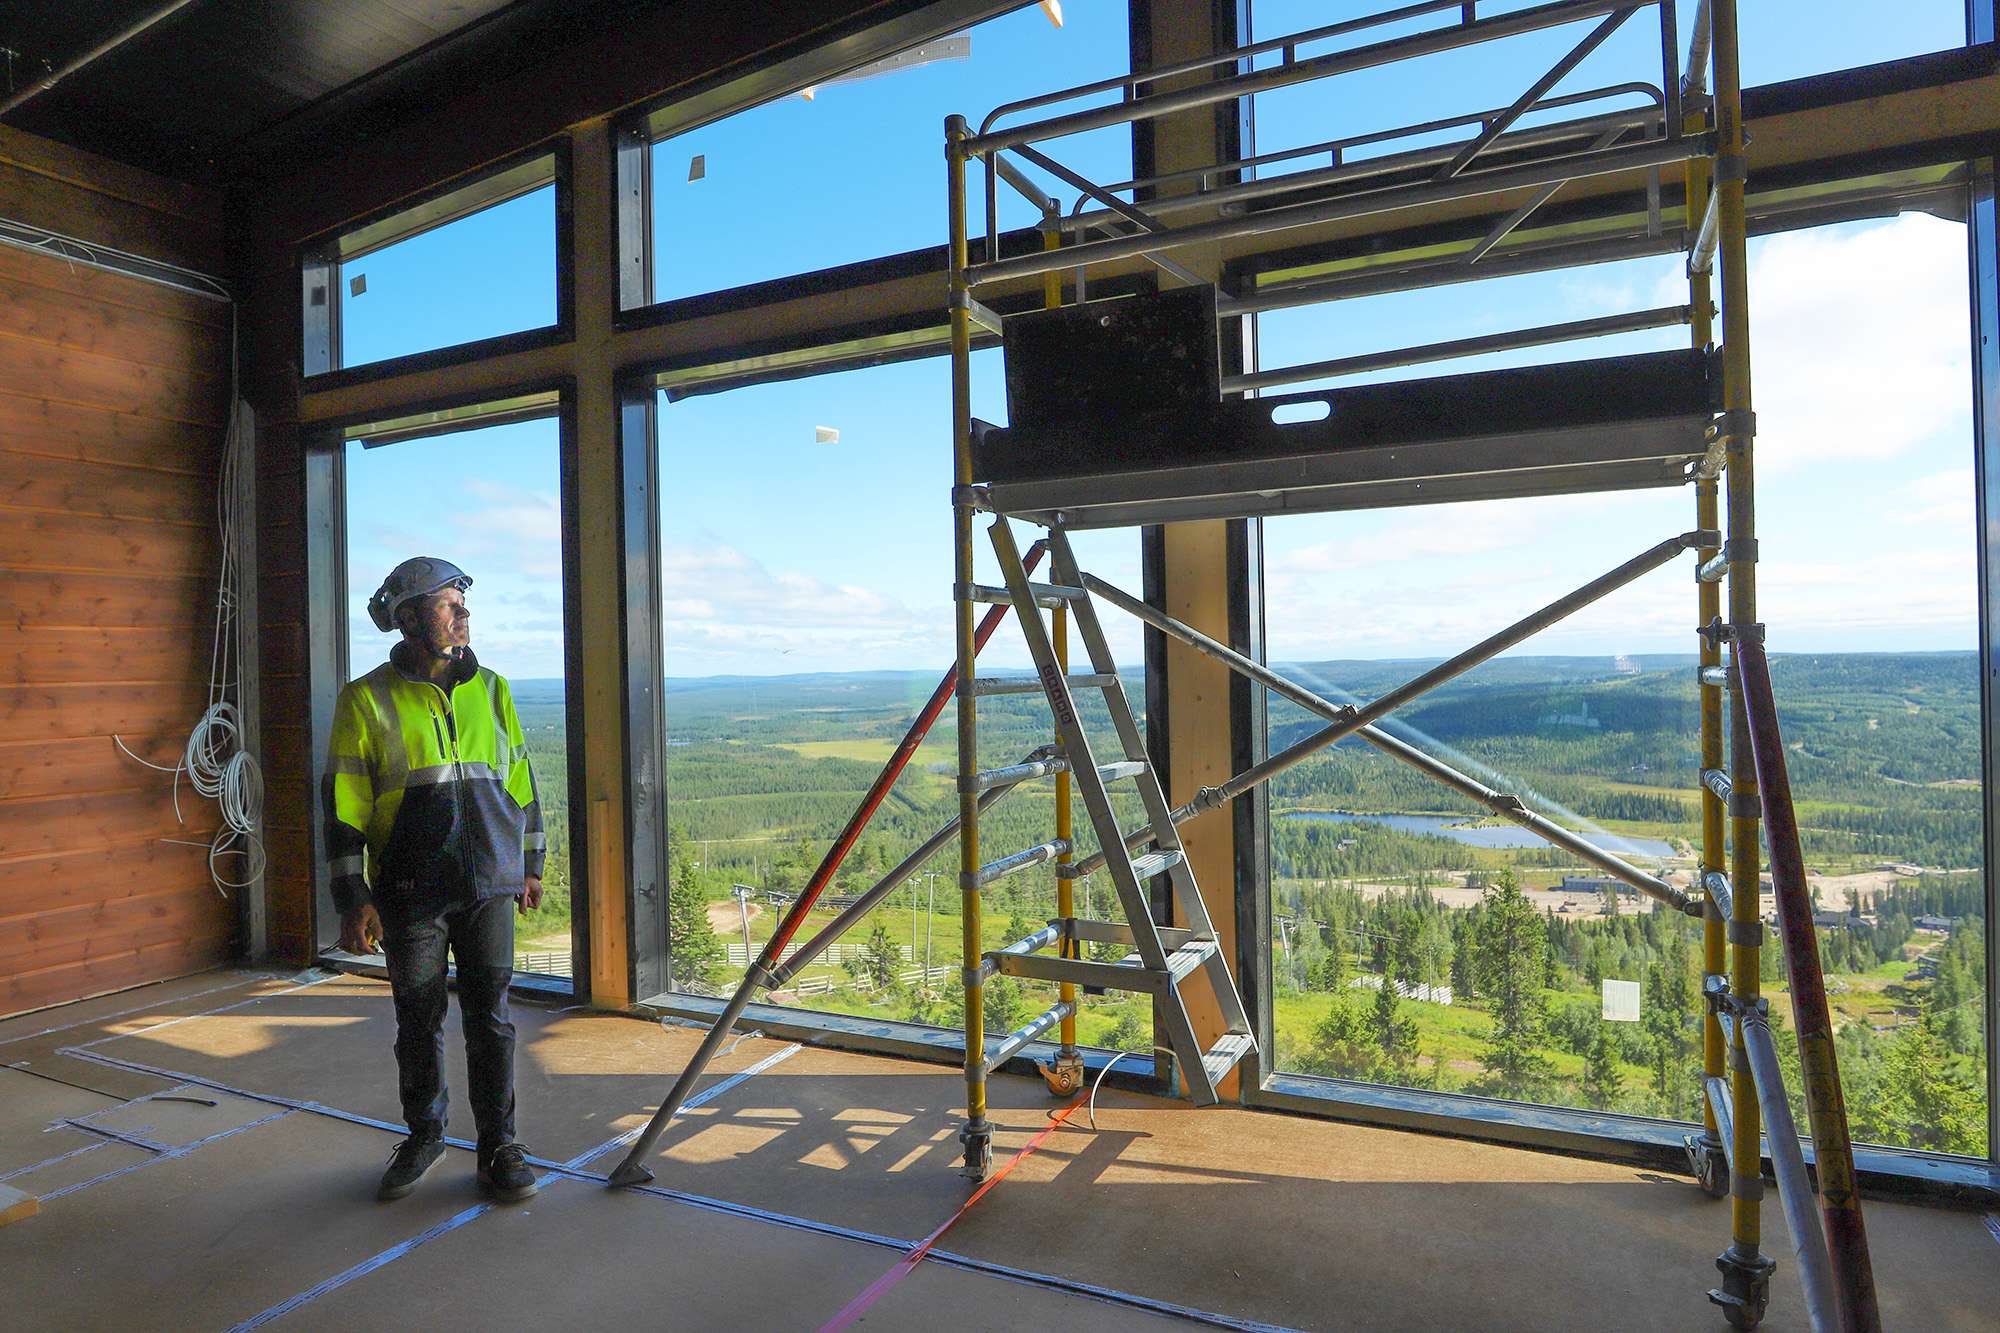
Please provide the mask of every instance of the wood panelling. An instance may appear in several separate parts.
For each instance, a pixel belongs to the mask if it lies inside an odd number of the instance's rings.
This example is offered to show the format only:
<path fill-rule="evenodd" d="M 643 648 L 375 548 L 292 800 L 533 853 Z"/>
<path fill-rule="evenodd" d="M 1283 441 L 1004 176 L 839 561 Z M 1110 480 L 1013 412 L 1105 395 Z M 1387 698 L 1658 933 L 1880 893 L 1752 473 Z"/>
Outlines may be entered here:
<path fill-rule="evenodd" d="M 221 425 L 226 397 L 226 368 L 169 368 L 132 362 L 0 333 L 0 391 L 28 398 L 41 398 L 197 425 Z"/>
<path fill-rule="evenodd" d="M 145 736 L 183 731 L 188 720 L 198 716 L 206 704 L 206 680 L 191 677 L 170 685 L 161 683 L 61 684 L 41 681 L 30 685 L 0 686 L 0 737 L 9 742 L 40 743 L 55 739 L 118 734 Z"/>
<path fill-rule="evenodd" d="M 120 990 L 166 978 L 185 975 L 216 966 L 229 958 L 232 946 L 227 936 L 194 935 L 171 939 L 167 942 L 103 954 L 78 962 L 59 964 L 12 974 L 0 974 L 0 1014 L 12 1014 Z"/>
<path fill-rule="evenodd" d="M 144 626 L 197 624 L 212 615 L 216 588 L 204 572 L 199 575 L 137 575 L 69 573 L 16 573 L 9 576 L 7 616 L 21 626 Z M 30 475 L 47 464 L 40 461 L 19 461 L 20 474 Z M 0 454 L 0 468 L 7 465 Z"/>
<path fill-rule="evenodd" d="M 139 416 L 55 400 L 0 393 L 0 442 L 10 451 L 27 456 L 74 459 L 116 465 L 146 466 L 162 472 L 178 471 L 199 476 L 211 476 L 217 464 L 220 433 L 209 427 Z"/>
<path fill-rule="evenodd" d="M 17 454 L 0 444 L 0 509 L 15 509 L 207 528 L 214 525 L 214 485 L 208 477 L 133 466 L 46 459 Z"/>
<path fill-rule="evenodd" d="M 72 573 L 127 573 L 174 576 L 204 573 L 214 568 L 216 542 L 212 526 L 142 524 L 83 515 L 16 511 L 0 517 L 0 569 L 41 569 Z"/>
<path fill-rule="evenodd" d="M 64 910 L 99 901 L 149 894 L 205 882 L 205 848 L 153 838 L 87 850 L 61 850 L 2 862 L 10 886 L 3 902 L 9 915 Z"/>
<path fill-rule="evenodd" d="M 210 884 L 205 849 L 219 823 L 215 804 L 180 781 L 177 817 L 174 778 L 120 752 L 115 733 L 142 759 L 171 768 L 207 702 L 218 551 L 214 495 L 228 385 L 229 307 L 43 255 L 0 246 L 0 579 L 7 591 L 0 628 L 0 1015 L 210 967 L 231 953 L 237 909 Z M 0 127 L 0 215 L 209 272 L 220 267 L 219 212 L 200 195 L 106 164 L 99 180 L 88 157 L 67 149 L 36 155 L 38 141 Z"/>

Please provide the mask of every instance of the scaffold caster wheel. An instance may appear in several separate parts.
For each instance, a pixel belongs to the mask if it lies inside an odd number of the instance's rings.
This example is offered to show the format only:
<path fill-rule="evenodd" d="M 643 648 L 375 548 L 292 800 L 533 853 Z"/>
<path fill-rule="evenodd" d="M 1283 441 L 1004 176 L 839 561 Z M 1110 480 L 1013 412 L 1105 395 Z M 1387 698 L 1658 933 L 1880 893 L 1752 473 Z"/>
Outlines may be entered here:
<path fill-rule="evenodd" d="M 1689 1134 L 1683 1140 L 1692 1174 L 1701 1190 L 1711 1198 L 1719 1200 L 1727 1197 L 1729 1192 L 1729 1173 L 1726 1156 L 1720 1144 L 1699 1134 Z"/>
<path fill-rule="evenodd" d="M 1037 1065 L 1053 1097 L 1062 1098 L 1073 1096 L 1082 1089 L 1085 1071 L 1081 1055 L 1069 1056 L 1060 1056 L 1050 1065 Z"/>
<path fill-rule="evenodd" d="M 989 1175 L 992 1163 L 991 1126 L 982 1122 L 977 1124 L 968 1124 L 958 1136 L 964 1150 L 963 1161 L 960 1174 L 966 1179 L 973 1182 L 983 1182 Z"/>
<path fill-rule="evenodd" d="M 1724 1279 L 1723 1289 L 1708 1292 L 1709 1301 L 1721 1308 L 1732 1329 L 1749 1331 L 1763 1320 L 1767 1307 L 1770 1276 L 1776 1265 L 1770 1257 L 1753 1254 L 1746 1258 L 1738 1257 L 1734 1246 L 1718 1258 L 1716 1264 Z"/>

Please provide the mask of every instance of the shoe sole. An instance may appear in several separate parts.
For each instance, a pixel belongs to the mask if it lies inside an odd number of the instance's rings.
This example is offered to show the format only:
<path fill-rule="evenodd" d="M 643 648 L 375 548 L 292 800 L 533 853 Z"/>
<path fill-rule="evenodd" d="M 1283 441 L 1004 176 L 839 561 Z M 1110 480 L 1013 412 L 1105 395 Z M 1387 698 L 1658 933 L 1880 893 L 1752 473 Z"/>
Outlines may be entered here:
<path fill-rule="evenodd" d="M 399 1186 L 382 1185 L 378 1187 L 377 1200 L 387 1201 L 404 1197 L 414 1191 L 417 1186 L 444 1158 L 441 1154 L 437 1159 L 427 1165 L 419 1175 L 407 1183 Z"/>
<path fill-rule="evenodd" d="M 541 1187 L 541 1183 L 538 1179 L 524 1187 L 514 1190 L 504 1190 L 494 1183 L 483 1171 L 478 1174 L 478 1182 L 500 1202 L 511 1203 L 520 1202 L 535 1195 Z"/>

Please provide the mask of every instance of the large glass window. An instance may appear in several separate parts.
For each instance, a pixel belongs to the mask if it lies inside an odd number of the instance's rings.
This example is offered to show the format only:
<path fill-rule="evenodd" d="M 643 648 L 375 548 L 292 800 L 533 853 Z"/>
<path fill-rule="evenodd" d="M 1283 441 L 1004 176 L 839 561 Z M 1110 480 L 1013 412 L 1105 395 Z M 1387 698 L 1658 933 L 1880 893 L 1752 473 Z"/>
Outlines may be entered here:
<path fill-rule="evenodd" d="M 1751 246 L 1759 443 L 1760 616 L 1766 623 L 1854 1130 L 1860 1140 L 1973 1154 L 1985 1152 L 1980 771 L 1963 228 L 1918 214 L 1769 237 Z M 1686 1119 L 1698 1118 L 1700 944 L 1696 925 L 1625 893 L 1571 855 L 1479 809 L 1359 741 L 1345 742 L 1272 786 L 1276 1062 L 1283 1069 Z M 1692 586 L 1679 566 L 1653 575 L 1396 715 L 1389 731 L 1685 887 L 1700 837 Z M 1270 658 L 1333 700 L 1369 699 L 1693 522 L 1691 493 L 1668 490 L 1278 519 L 1266 525 Z M 1670 302 L 1679 264 L 1661 260 L 1386 298 L 1263 318 L 1264 364 L 1299 364 L 1370 345 L 1399 346 Z M 1577 348 L 1509 354 L 1513 363 L 1672 343 L 1665 331 Z M 1273 749 L 1315 725 L 1296 708 L 1272 705 Z M 1775 947 L 1764 952 L 1774 1013 L 1791 1018 Z M 1435 369 L 1485 369 L 1503 357 Z"/>
<path fill-rule="evenodd" d="M 329 297 L 339 314 L 331 327 L 337 341 L 332 366 L 351 367 L 556 324 L 557 320 L 554 160 L 543 157 L 342 237 L 333 248 Z"/>
<path fill-rule="evenodd" d="M 414 555 L 435 555 L 457 564 L 475 580 L 465 599 L 472 612 L 472 647 L 480 662 L 509 680 L 526 738 L 548 844 L 542 906 L 516 920 L 516 969 L 565 977 L 572 975 L 562 557 L 557 423 L 537 420 L 369 447 L 359 439 L 346 446 L 349 664 L 356 678 L 385 660 L 395 637 L 377 632 L 366 611 L 366 601 L 394 566 Z"/>
<path fill-rule="evenodd" d="M 656 300 L 666 300 L 943 244 L 946 238 L 943 155 L 945 117 L 956 112 L 974 122 L 1005 102 L 1122 75 L 1130 69 L 1125 0 L 1071 0 L 1058 8 L 1060 28 L 1035 4 L 659 143 L 653 152 Z M 1120 125 L 1057 142 L 1050 151 L 1100 184 L 1116 184 L 1130 177 L 1130 132 Z M 1001 187 L 1001 227 L 1031 226 L 1040 216 L 1011 190 Z M 1118 98 L 1116 92 L 1056 108 L 1063 112 Z"/>
<path fill-rule="evenodd" d="M 953 660 L 948 363 L 941 358 L 756 386 L 664 404 L 661 408 L 664 692 L 676 982 L 687 989 L 731 990 L 802 889 Z M 779 1004 L 954 1025 L 962 1021 L 955 843 L 895 888 L 886 903 L 771 999 Z M 948 705 L 796 939 L 807 940 L 956 815 L 955 711 Z M 1047 708 L 1038 694 L 981 701 L 982 763 L 1010 764 L 1052 738 Z M 1030 934 L 1054 909 L 1054 878 L 1046 870 L 1007 879 L 985 901 L 988 948 Z M 994 855 L 1053 837 L 1053 793 L 1047 781 L 1014 793 L 981 824 Z M 1078 559 L 1106 578 L 1138 587 L 1138 542 L 1126 532 L 1079 536 Z M 980 657 L 980 672 L 1024 672 L 1030 665 L 1017 631 L 1006 625 Z M 1111 624 L 1111 642 L 1135 699 L 1143 704 L 1142 649 L 1135 627 Z M 981 353 L 975 364 L 980 416 L 1001 421 L 998 353 Z M 1009 983 L 989 992 L 997 1021 L 1054 999 Z M 1128 1008 L 1114 995 L 1084 1025 L 1107 1035 Z M 980 578 L 999 581 L 987 558 Z"/>

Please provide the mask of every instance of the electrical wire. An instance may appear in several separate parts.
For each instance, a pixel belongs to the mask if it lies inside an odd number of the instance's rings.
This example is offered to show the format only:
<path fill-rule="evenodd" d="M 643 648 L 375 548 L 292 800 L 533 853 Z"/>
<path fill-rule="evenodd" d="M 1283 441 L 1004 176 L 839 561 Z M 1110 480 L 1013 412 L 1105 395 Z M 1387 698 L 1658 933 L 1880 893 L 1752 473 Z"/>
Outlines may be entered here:
<path fill-rule="evenodd" d="M 239 528 L 239 503 L 252 482 L 247 406 L 237 395 L 236 330 L 232 320 L 231 359 L 231 408 L 223 442 L 216 494 L 216 515 L 220 552 L 206 707 L 187 737 L 178 761 L 171 769 L 141 758 L 114 733 L 113 743 L 136 763 L 171 775 L 176 822 L 186 825 L 179 798 L 179 778 L 184 772 L 197 795 L 217 801 L 222 823 L 211 841 L 207 845 L 210 880 L 222 896 L 256 885 L 264 873 L 267 858 L 259 831 L 264 791 L 261 769 L 245 742 L 239 705 L 243 694 L 242 653 L 237 616 L 243 568 Z M 221 863 L 225 857 L 240 857 L 239 878 L 228 878 Z M 161 841 L 180 843 L 186 840 L 166 838 Z"/>
<path fill-rule="evenodd" d="M 1089 1094 L 1087 1111 L 1092 1131 L 1097 1129 L 1094 1112 L 1096 1095 L 1105 1077 L 1118 1062 L 1129 1055 L 1142 1055 L 1162 1053 L 1174 1058 L 1176 1053 L 1170 1048 L 1155 1045 L 1148 1050 L 1137 1050 L 1121 1051 L 1105 1064 L 1093 1082 Z"/>

